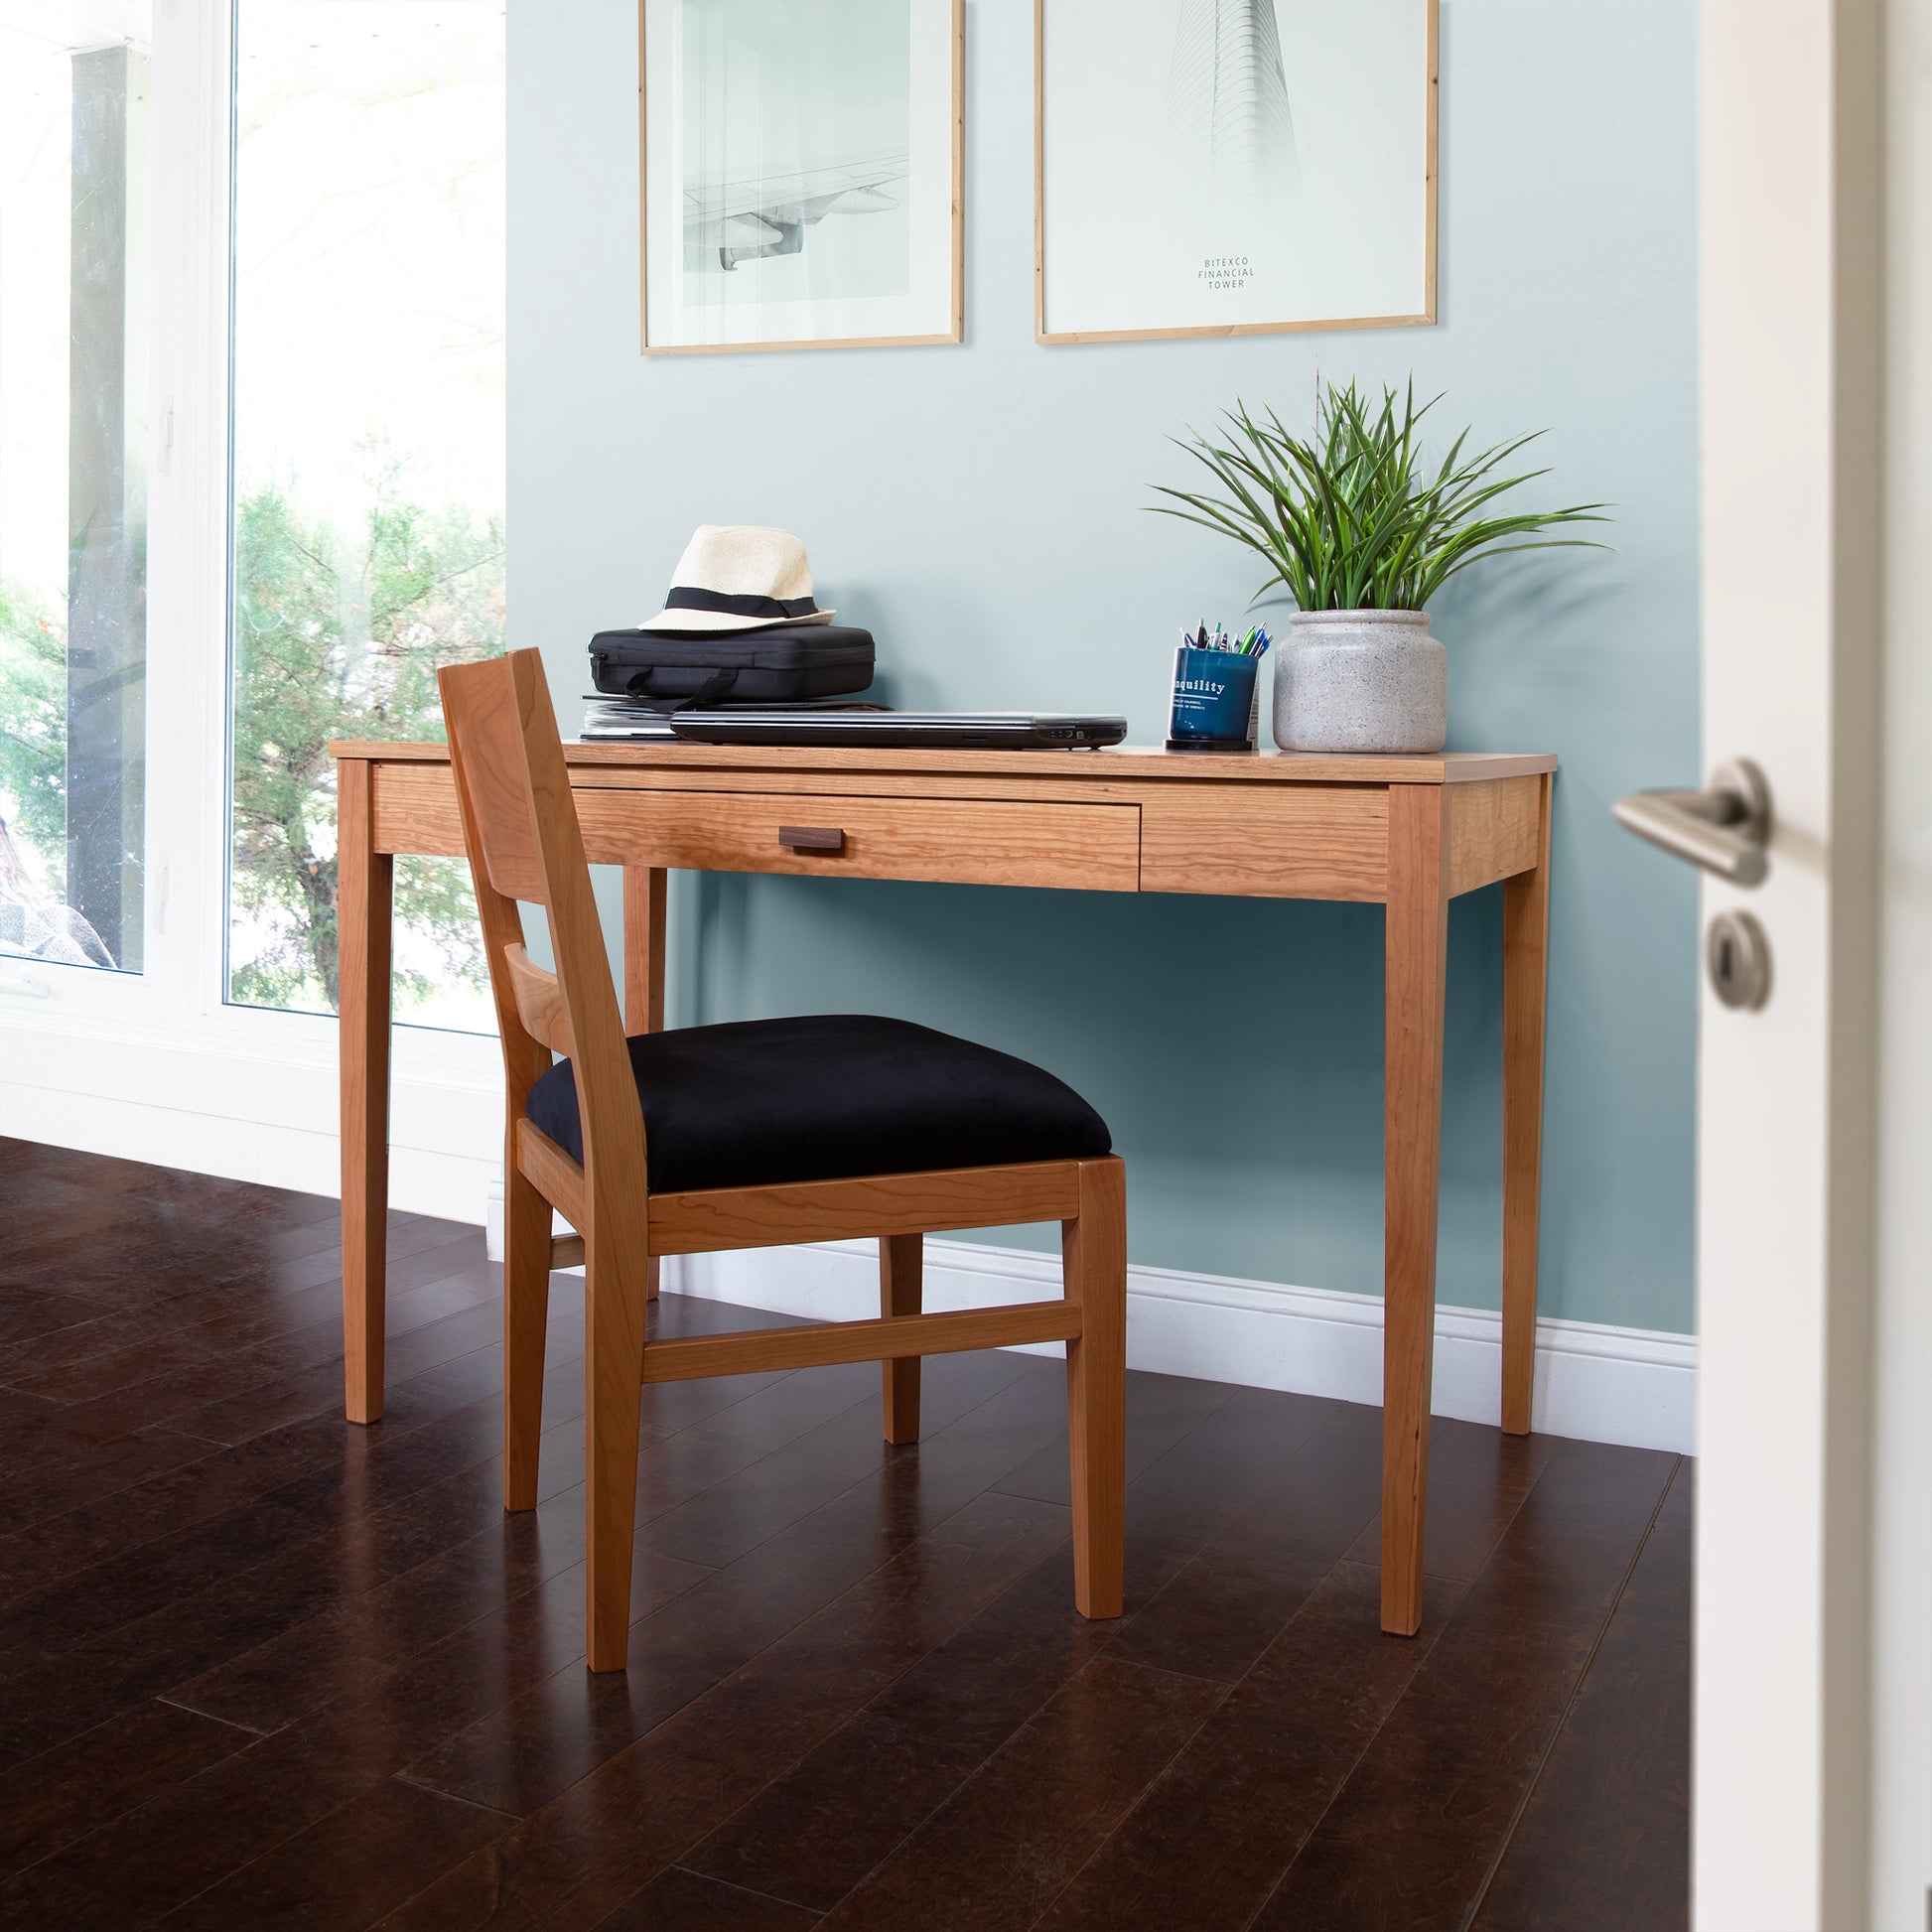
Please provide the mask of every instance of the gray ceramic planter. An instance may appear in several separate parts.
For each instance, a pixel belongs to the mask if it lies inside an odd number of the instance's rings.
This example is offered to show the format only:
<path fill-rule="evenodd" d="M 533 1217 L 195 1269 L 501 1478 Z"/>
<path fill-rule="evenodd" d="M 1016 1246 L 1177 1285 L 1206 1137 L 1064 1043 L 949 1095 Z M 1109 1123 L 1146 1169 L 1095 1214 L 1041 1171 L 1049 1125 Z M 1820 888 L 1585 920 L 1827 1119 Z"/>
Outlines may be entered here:
<path fill-rule="evenodd" d="M 1444 646 L 1430 634 L 1427 613 L 1362 610 L 1293 614 L 1286 639 L 1277 652 L 1274 679 L 1274 736 L 1281 750 L 1311 753 L 1428 754 L 1442 750 L 1447 734 L 1447 656 Z"/>

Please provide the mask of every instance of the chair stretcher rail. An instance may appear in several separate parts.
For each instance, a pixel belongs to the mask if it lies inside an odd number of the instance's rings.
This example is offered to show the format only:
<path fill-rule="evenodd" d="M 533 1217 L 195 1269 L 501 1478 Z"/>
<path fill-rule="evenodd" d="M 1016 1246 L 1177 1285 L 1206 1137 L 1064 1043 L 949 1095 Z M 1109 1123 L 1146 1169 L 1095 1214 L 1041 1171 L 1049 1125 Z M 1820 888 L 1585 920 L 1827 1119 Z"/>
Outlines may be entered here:
<path fill-rule="evenodd" d="M 1076 1303 L 1056 1301 L 989 1309 L 684 1337 L 649 1342 L 644 1350 L 643 1381 L 651 1383 L 715 1375 L 779 1370 L 874 1359 L 886 1359 L 1071 1338 L 1082 1331 L 1082 1311 Z"/>

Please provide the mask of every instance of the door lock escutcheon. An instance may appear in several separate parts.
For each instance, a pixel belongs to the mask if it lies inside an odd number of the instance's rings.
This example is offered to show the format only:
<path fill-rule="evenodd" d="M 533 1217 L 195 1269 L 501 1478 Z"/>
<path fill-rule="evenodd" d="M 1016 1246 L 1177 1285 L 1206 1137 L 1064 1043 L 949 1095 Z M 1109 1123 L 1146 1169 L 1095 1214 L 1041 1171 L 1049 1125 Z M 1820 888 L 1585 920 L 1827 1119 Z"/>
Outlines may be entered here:
<path fill-rule="evenodd" d="M 1771 965 L 1769 943 L 1759 923 L 1746 911 L 1731 908 L 1713 917 L 1706 936 L 1706 965 L 1715 993 L 1725 1008 L 1753 1012 L 1765 1005 L 1771 987 Z"/>

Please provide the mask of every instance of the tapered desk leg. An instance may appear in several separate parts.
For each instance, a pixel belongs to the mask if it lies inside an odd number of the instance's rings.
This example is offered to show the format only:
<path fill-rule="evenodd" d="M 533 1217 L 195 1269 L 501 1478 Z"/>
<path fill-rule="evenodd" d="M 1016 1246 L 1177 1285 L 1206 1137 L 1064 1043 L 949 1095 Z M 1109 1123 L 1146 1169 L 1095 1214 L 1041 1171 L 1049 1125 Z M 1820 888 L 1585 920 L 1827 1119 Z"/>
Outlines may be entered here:
<path fill-rule="evenodd" d="M 626 1034 L 645 1034 L 663 1031 L 667 874 L 664 868 L 626 867 L 623 874 L 624 1022 Z M 646 1296 L 652 1300 L 659 1294 L 660 1258 L 652 1255 L 645 1263 Z"/>
<path fill-rule="evenodd" d="M 1552 779 L 1547 773 L 1540 779 L 1539 862 L 1535 870 L 1510 877 L 1503 886 L 1503 1131 L 1502 1370 L 1501 1427 L 1507 1433 L 1525 1435 L 1531 1429 L 1535 1349 L 1546 1013 Z"/>
<path fill-rule="evenodd" d="M 343 1267 L 346 1417 L 365 1425 L 380 1420 L 383 1403 L 393 884 L 393 858 L 373 850 L 370 765 L 366 760 L 345 759 L 339 765 L 339 851 L 340 1051 Z"/>
<path fill-rule="evenodd" d="M 1385 1320 L 1382 1570 L 1382 1629 L 1409 1636 L 1420 1628 L 1423 1587 L 1440 1165 L 1447 925 L 1446 785 L 1395 785 L 1390 787 L 1385 954 Z"/>
<path fill-rule="evenodd" d="M 667 872 L 662 868 L 626 867 L 623 874 L 624 976 L 624 1022 L 627 1035 L 661 1032 L 664 1024 L 664 975 L 667 888 Z"/>

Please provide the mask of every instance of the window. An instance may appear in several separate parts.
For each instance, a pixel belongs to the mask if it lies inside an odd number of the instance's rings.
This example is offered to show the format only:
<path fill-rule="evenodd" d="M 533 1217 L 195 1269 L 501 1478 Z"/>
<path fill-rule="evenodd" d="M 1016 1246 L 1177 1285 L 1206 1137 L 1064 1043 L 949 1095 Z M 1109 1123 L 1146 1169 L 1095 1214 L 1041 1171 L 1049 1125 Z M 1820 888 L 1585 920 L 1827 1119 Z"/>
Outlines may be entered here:
<path fill-rule="evenodd" d="M 235 26 L 231 667 L 227 997 L 237 1003 L 328 1013 L 337 997 L 332 738 L 440 736 L 436 668 L 503 649 L 504 15 L 500 0 L 237 0 Z M 466 865 L 416 860 L 397 866 L 397 1016 L 423 1024 L 486 1030 L 493 1024 Z"/>
<path fill-rule="evenodd" d="M 0 955 L 138 973 L 143 965 L 146 673 L 149 6 L 142 0 L 52 0 L 0 14 Z"/>
<path fill-rule="evenodd" d="M 335 737 L 438 736 L 437 665 L 501 650 L 503 621 L 504 0 L 0 0 L 0 1124 L 6 1131 L 318 1192 L 337 1186 Z M 500 1159 L 500 1068 L 465 864 L 399 862 L 395 1057 L 397 1201 L 443 1216 L 475 1217 Z"/>

